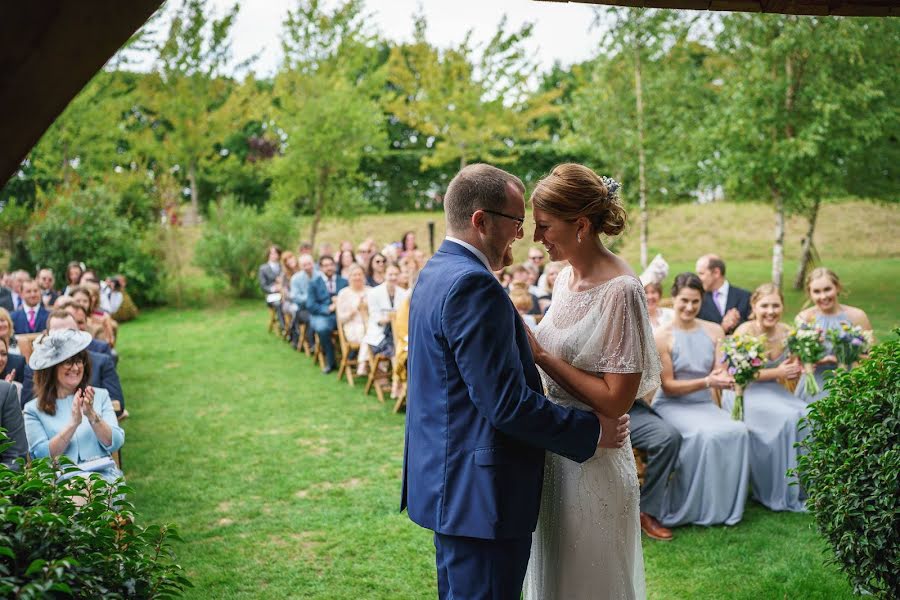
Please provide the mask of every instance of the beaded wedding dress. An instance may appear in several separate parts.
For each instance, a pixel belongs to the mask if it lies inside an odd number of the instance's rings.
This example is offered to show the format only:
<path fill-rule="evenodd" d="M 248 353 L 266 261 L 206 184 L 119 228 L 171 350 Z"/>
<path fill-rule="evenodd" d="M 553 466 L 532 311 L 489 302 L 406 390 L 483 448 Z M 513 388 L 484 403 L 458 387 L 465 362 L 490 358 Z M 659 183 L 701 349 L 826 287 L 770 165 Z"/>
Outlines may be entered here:
<path fill-rule="evenodd" d="M 552 453 L 546 453 L 541 509 L 524 586 L 525 600 L 567 600 L 640 599 L 646 596 L 639 516 L 640 491 L 630 439 L 622 449 L 599 449 L 592 458 L 581 464 Z M 546 351 L 585 371 L 595 373 L 643 373 L 637 396 L 641 397 L 659 386 L 661 365 L 654 342 L 647 312 L 645 295 L 639 280 L 631 276 L 621 276 L 588 290 L 577 292 L 570 291 L 571 266 L 559 273 L 554 287 L 551 308 L 536 330 L 537 340 Z M 546 396 L 557 404 L 585 410 L 591 409 L 567 392 L 541 371 Z"/>

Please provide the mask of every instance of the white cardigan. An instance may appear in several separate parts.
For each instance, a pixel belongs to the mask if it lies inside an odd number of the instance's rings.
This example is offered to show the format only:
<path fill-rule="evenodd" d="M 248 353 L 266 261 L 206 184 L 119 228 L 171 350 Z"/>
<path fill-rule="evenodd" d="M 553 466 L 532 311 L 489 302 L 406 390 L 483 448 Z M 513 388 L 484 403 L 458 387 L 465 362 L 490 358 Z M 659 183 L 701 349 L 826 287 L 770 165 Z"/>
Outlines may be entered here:
<path fill-rule="evenodd" d="M 395 310 L 408 292 L 399 287 L 395 287 L 394 301 L 391 305 L 385 282 L 367 291 L 368 320 L 364 342 L 372 346 L 381 344 L 385 336 L 384 326 L 378 322 L 384 319 L 388 311 Z"/>

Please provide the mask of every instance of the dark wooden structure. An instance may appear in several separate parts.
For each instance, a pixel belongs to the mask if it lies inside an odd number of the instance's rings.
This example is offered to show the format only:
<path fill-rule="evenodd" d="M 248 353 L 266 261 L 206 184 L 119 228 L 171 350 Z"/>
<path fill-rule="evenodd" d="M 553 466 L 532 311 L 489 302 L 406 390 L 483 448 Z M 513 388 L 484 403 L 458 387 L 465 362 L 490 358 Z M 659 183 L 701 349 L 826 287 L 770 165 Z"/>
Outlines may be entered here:
<path fill-rule="evenodd" d="M 22 1 L 0 1 L 0 131 L 2 135 L 0 146 L 0 184 L 5 183 L 41 136 L 83 87 L 147 20 L 161 4 L 163 0 L 44 0 Z"/>
<path fill-rule="evenodd" d="M 827 16 L 900 16 L 900 0 L 606 0 L 602 1 L 592 0 L 538 0 L 548 2 L 574 2 L 589 4 L 631 7 L 702 10 L 720 11 Z"/>

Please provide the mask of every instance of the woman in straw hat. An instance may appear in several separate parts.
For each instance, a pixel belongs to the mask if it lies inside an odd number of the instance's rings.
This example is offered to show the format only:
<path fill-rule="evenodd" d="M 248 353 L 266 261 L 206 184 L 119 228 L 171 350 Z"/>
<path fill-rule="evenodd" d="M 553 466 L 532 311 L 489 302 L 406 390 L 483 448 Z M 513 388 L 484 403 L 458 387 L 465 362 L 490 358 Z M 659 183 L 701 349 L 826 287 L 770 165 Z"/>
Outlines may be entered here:
<path fill-rule="evenodd" d="M 110 456 L 124 444 L 124 431 L 119 427 L 107 389 L 89 387 L 91 364 L 87 348 L 91 340 L 90 334 L 75 330 L 57 330 L 44 335 L 35 342 L 29 365 L 35 372 L 34 398 L 25 405 L 24 418 L 30 454 L 35 458 L 66 456 L 79 466 L 82 473 L 95 472 L 112 483 L 122 475 Z"/>

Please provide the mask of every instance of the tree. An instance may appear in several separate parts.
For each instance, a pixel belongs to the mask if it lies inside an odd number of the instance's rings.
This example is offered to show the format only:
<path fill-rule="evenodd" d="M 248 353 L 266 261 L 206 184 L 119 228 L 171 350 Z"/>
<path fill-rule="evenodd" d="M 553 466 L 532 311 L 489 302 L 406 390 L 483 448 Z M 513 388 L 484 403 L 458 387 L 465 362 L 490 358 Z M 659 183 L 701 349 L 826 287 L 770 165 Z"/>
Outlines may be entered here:
<path fill-rule="evenodd" d="M 704 88 L 711 77 L 705 61 L 712 52 L 698 43 L 686 39 L 694 21 L 675 11 L 626 8 L 611 8 L 597 12 L 596 26 L 605 26 L 607 20 L 611 21 L 608 31 L 602 40 L 598 57 L 579 71 L 581 80 L 570 107 L 572 128 L 569 143 L 582 150 L 593 162 L 602 164 L 630 190 L 636 179 L 640 217 L 640 262 L 645 268 L 649 258 L 649 200 L 663 201 L 665 197 L 686 196 L 696 189 L 696 157 L 692 141 L 696 125 L 702 118 L 703 104 L 710 100 Z"/>
<path fill-rule="evenodd" d="M 354 0 L 338 5 L 331 14 L 323 9 L 317 0 L 299 0 L 294 11 L 289 11 L 285 22 L 284 65 L 275 80 L 276 128 L 283 133 L 282 153 L 271 164 L 273 199 L 313 215 L 310 238 L 314 243 L 322 217 L 328 214 L 351 215 L 364 207 L 360 165 L 364 157 L 382 151 L 387 145 L 381 108 L 374 95 L 384 84 L 380 72 L 365 68 L 373 52 L 358 1 Z"/>
<path fill-rule="evenodd" d="M 801 264 L 800 280 L 813 251 L 813 238 L 819 203 L 826 197 L 846 194 L 852 188 L 847 167 L 863 159 L 859 156 L 885 135 L 884 127 L 897 132 L 897 107 L 889 100 L 896 97 L 897 85 L 888 65 L 897 40 L 897 26 L 877 20 L 736 14 L 725 16 L 718 44 L 730 60 L 723 76 L 722 95 L 715 118 L 714 137 L 720 149 L 718 163 L 729 190 L 749 198 L 767 194 L 774 206 L 776 219 L 773 249 L 772 282 L 780 286 L 783 278 L 785 214 L 793 213 L 806 214 L 810 223 Z"/>
<path fill-rule="evenodd" d="M 540 117 L 557 110 L 551 102 L 558 93 L 554 89 L 541 94 L 528 94 L 527 82 L 536 72 L 534 64 L 526 54 L 523 43 L 532 33 L 532 25 L 526 24 L 511 33 L 506 33 L 506 19 L 501 20 L 496 33 L 479 52 L 473 44 L 470 31 L 459 45 L 442 51 L 425 40 L 426 22 L 422 15 L 415 19 L 414 42 L 392 48 L 388 66 L 389 85 L 396 91 L 386 100 L 386 110 L 401 121 L 422 134 L 431 150 L 421 161 L 421 170 L 456 163 L 461 167 L 476 159 L 494 163 L 513 163 L 526 144 L 548 138 L 547 127 L 535 123 Z"/>
<path fill-rule="evenodd" d="M 189 185 L 192 210 L 196 216 L 200 210 L 199 180 L 201 171 L 215 156 L 214 147 L 232 129 L 241 127 L 244 123 L 226 119 L 222 109 L 235 86 L 232 81 L 224 76 L 224 72 L 231 64 L 229 35 L 239 9 L 237 3 L 220 19 L 212 18 L 206 0 L 186 0 L 173 15 L 166 38 L 156 46 L 158 57 L 153 73 L 142 79 L 141 92 L 143 106 L 136 107 L 150 124 L 144 131 L 143 148 L 159 162 L 160 167 L 181 173 Z"/>

